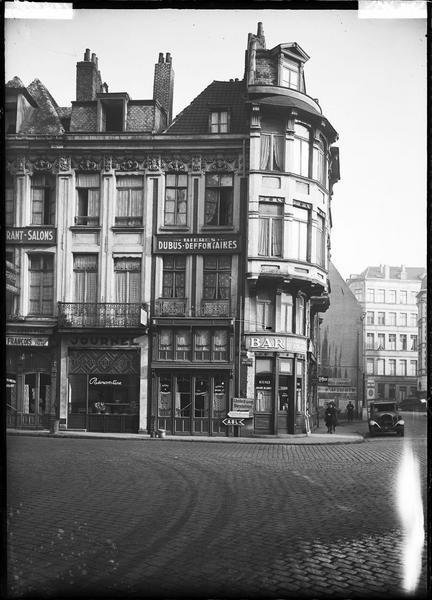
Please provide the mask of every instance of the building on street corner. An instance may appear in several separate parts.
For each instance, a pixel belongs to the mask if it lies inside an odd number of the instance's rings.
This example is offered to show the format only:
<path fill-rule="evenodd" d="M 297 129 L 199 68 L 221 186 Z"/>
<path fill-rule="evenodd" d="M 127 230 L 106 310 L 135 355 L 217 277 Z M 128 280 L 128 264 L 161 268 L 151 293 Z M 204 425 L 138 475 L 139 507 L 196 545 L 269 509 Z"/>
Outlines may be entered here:
<path fill-rule="evenodd" d="M 307 94 L 304 67 L 309 57 L 296 43 L 284 43 L 267 50 L 261 22 L 256 35 L 248 34 L 244 78 L 212 82 L 173 120 L 174 73 L 172 55 L 160 53 L 154 71 L 153 99 L 133 100 L 127 92 L 111 91 L 102 78 L 97 57 L 88 48 L 76 66 L 76 97 L 69 107 L 59 107 L 51 94 L 37 78 L 27 87 L 16 77 L 6 84 L 6 212 L 7 395 L 9 427 L 45 428 L 55 418 L 63 429 L 117 432 L 152 432 L 157 429 L 180 435 L 273 435 L 300 433 L 316 425 L 320 314 L 329 307 L 329 264 L 332 190 L 340 175 L 336 131 L 323 114 L 318 101 Z"/>

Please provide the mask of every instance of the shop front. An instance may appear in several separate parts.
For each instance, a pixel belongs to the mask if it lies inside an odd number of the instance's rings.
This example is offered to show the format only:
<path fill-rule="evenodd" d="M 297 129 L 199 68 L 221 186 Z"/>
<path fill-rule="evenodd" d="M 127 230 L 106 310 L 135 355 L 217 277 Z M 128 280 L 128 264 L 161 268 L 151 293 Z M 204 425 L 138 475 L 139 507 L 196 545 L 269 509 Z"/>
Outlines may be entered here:
<path fill-rule="evenodd" d="M 67 383 L 65 398 L 63 402 L 60 422 L 63 428 L 96 432 L 118 432 L 137 433 L 139 429 L 140 403 L 140 375 L 141 347 L 118 347 L 118 345 L 134 345 L 134 339 L 122 336 L 79 335 L 70 337 L 62 343 L 62 363 L 67 365 L 65 372 Z"/>
<path fill-rule="evenodd" d="M 248 389 L 255 399 L 254 424 L 254 435 L 270 435 L 293 434 L 302 432 L 305 426 L 306 368 L 306 343 L 304 339 L 287 336 L 246 336 L 246 344 L 248 355 L 252 359 L 248 368 Z M 298 351 L 289 351 L 290 348 Z"/>
<path fill-rule="evenodd" d="M 56 356 L 51 334 L 33 334 L 19 332 L 6 334 L 6 404 L 7 426 L 13 428 L 43 429 L 49 428 L 51 419 L 55 418 L 56 410 L 55 400 L 56 372 Z"/>

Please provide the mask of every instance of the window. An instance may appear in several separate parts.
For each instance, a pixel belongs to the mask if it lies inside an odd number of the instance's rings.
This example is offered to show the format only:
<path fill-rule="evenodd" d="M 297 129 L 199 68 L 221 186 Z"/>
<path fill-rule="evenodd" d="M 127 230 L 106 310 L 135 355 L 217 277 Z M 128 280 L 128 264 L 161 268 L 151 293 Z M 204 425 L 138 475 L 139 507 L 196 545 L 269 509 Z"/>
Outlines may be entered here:
<path fill-rule="evenodd" d="M 291 294 L 285 293 L 281 293 L 281 304 L 280 317 L 281 321 L 280 326 L 280 330 L 284 332 L 291 333 L 293 332 L 293 298 Z"/>
<path fill-rule="evenodd" d="M 385 348 L 385 334 L 381 333 L 378 333 L 377 336 L 377 350 L 384 350 Z"/>
<path fill-rule="evenodd" d="M 383 312 L 378 312 L 378 325 L 385 325 L 385 313 Z"/>
<path fill-rule="evenodd" d="M 409 365 L 409 375 L 412 376 L 417 376 L 417 360 L 410 360 Z"/>
<path fill-rule="evenodd" d="M 265 201 L 259 201 L 259 231 L 258 254 L 261 256 L 282 256 L 283 205 L 283 203 L 272 203 Z M 260 200 L 265 197 L 260 196 Z"/>
<path fill-rule="evenodd" d="M 387 302 L 390 303 L 396 303 L 396 291 L 394 290 L 387 290 Z"/>
<path fill-rule="evenodd" d="M 159 335 L 159 353 L 158 351 L 159 360 L 173 360 L 174 353 L 173 348 L 173 331 L 166 329 L 161 329 Z"/>
<path fill-rule="evenodd" d="M 232 225 L 233 211 L 233 174 L 206 174 L 205 209 L 205 225 L 222 226 Z"/>
<path fill-rule="evenodd" d="M 360 301 L 362 300 L 362 290 L 358 288 L 353 290 L 354 295 L 357 300 Z"/>
<path fill-rule="evenodd" d="M 321 215 L 317 215 L 316 234 L 316 263 L 321 266 L 325 266 L 325 219 Z"/>
<path fill-rule="evenodd" d="M 410 313 L 410 327 L 417 327 L 417 314 L 415 313 Z"/>
<path fill-rule="evenodd" d="M 399 296 L 399 300 L 401 304 L 407 304 L 407 291 L 400 291 Z"/>
<path fill-rule="evenodd" d="M 320 136 L 320 139 L 314 141 L 313 150 L 313 178 L 319 182 L 326 187 L 327 180 L 326 173 L 325 146 L 324 142 Z"/>
<path fill-rule="evenodd" d="M 412 335 L 410 336 L 411 344 L 411 348 L 410 346 L 411 351 L 416 351 L 418 350 L 417 343 L 417 335 Z"/>
<path fill-rule="evenodd" d="M 399 363 L 399 375 L 404 376 L 408 375 L 407 374 L 407 361 L 405 360 L 400 360 Z"/>
<path fill-rule="evenodd" d="M 97 287 L 98 265 L 98 259 L 97 255 L 89 254 L 74 254 L 74 278 L 75 302 L 94 303 L 97 301 Z"/>
<path fill-rule="evenodd" d="M 205 329 L 196 329 L 194 336 L 194 360 L 210 361 L 211 353 L 211 335 L 209 330 Z"/>
<path fill-rule="evenodd" d="M 394 359 L 389 359 L 388 364 L 389 362 L 389 375 L 391 376 L 395 376 L 396 374 L 396 360 Z"/>
<path fill-rule="evenodd" d="M 388 349 L 391 350 L 396 350 L 396 334 L 389 334 L 389 342 Z"/>
<path fill-rule="evenodd" d="M 177 330 L 175 333 L 175 360 L 190 360 L 191 348 L 191 334 L 190 330 L 185 329 L 183 330 Z"/>
<path fill-rule="evenodd" d="M 392 326 L 396 326 L 396 313 L 394 312 L 389 312 L 388 315 L 388 325 Z"/>
<path fill-rule="evenodd" d="M 162 293 L 162 298 L 185 298 L 185 280 L 186 260 L 185 256 L 178 255 L 178 256 L 171 255 L 163 256 L 163 270 Z"/>
<path fill-rule="evenodd" d="M 293 61 L 285 60 L 282 66 L 281 81 L 281 85 L 290 88 L 299 90 L 299 69 L 298 64 Z"/>
<path fill-rule="evenodd" d="M 310 133 L 308 128 L 298 123 L 295 123 L 294 128 L 294 156 L 293 171 L 298 174 L 307 177 L 309 176 L 309 157 Z"/>
<path fill-rule="evenodd" d="M 369 302 L 373 302 L 375 301 L 375 297 L 374 290 L 373 288 L 367 288 L 366 291 L 366 301 Z"/>
<path fill-rule="evenodd" d="M 210 114 L 210 133 L 228 133 L 228 111 L 224 110 L 220 111 L 212 111 Z"/>
<path fill-rule="evenodd" d="M 366 336 L 366 349 L 371 350 L 375 349 L 374 348 L 374 334 L 372 333 L 367 333 Z"/>
<path fill-rule="evenodd" d="M 212 336 L 212 360 L 217 361 L 225 361 L 229 359 L 228 334 L 226 330 L 215 330 Z"/>
<path fill-rule="evenodd" d="M 399 389 L 399 401 L 403 401 L 407 396 L 407 390 L 406 386 L 400 386 Z"/>
<path fill-rule="evenodd" d="M 52 315 L 53 311 L 54 289 L 54 261 L 52 255 L 44 254 L 29 255 L 29 314 L 34 315 Z"/>
<path fill-rule="evenodd" d="M 399 322 L 400 326 L 407 326 L 407 313 L 400 313 L 399 318 Z"/>
<path fill-rule="evenodd" d="M 309 213 L 308 209 L 295 206 L 292 207 L 293 220 L 291 223 L 292 240 L 291 247 L 291 257 L 298 260 L 306 261 L 308 252 L 308 233 Z"/>
<path fill-rule="evenodd" d="M 409 294 L 409 303 L 412 304 L 416 304 L 417 302 L 417 292 L 413 291 L 410 291 Z"/>
<path fill-rule="evenodd" d="M 117 201 L 115 223 L 118 226 L 141 226 L 143 222 L 143 178 L 140 176 L 119 176 L 117 179 Z"/>
<path fill-rule="evenodd" d="M 96 226 L 99 224 L 100 196 L 100 185 L 99 174 L 88 174 L 78 173 L 77 176 L 76 186 L 77 192 L 77 210 L 75 220 L 75 225 Z"/>
<path fill-rule="evenodd" d="M 115 283 L 115 290 L 116 302 L 129 303 L 138 303 L 141 299 L 141 258 L 136 258 L 128 257 L 126 258 L 115 258 L 114 261 Z"/>
<path fill-rule="evenodd" d="M 122 132 L 124 129 L 124 103 L 122 99 L 112 99 L 100 101 L 100 114 L 101 120 L 100 127 L 100 131 L 113 132 Z"/>
<path fill-rule="evenodd" d="M 367 359 L 366 363 L 367 373 L 369 375 L 373 375 L 374 373 L 374 360 L 372 359 Z"/>
<path fill-rule="evenodd" d="M 377 359 L 377 375 L 384 375 L 385 362 L 384 359 Z"/>
<path fill-rule="evenodd" d="M 260 169 L 265 170 L 284 171 L 284 136 L 273 133 L 262 133 L 260 137 L 261 142 L 260 151 Z"/>
<path fill-rule="evenodd" d="M 51 387 L 51 376 L 45 373 L 26 373 L 24 381 L 25 389 L 23 405 L 23 412 L 29 414 L 37 414 L 42 415 L 48 413 L 50 406 L 49 406 Z"/>
<path fill-rule="evenodd" d="M 204 274 L 203 278 L 204 284 L 204 291 L 203 295 L 204 299 L 227 299 L 230 297 L 231 287 L 231 256 L 204 256 Z"/>
<path fill-rule="evenodd" d="M 32 210 L 31 221 L 31 225 L 53 225 L 55 217 L 55 199 L 54 195 L 55 191 L 55 184 L 52 176 L 40 174 L 36 175 L 33 175 L 31 179 L 31 212 Z"/>
<path fill-rule="evenodd" d="M 403 350 L 407 350 L 407 335 L 403 334 L 401 335 L 400 336 L 400 349 Z"/>
<path fill-rule="evenodd" d="M 383 289 L 377 289 L 376 291 L 375 289 L 376 298 L 376 302 L 379 303 L 384 303 L 385 301 L 385 290 Z"/>
<path fill-rule="evenodd" d="M 5 190 L 5 226 L 14 226 L 15 220 L 15 199 L 14 180 L 12 176 L 6 173 Z"/>
<path fill-rule="evenodd" d="M 372 311 L 367 311 L 366 316 L 366 324 L 369 325 L 373 325 L 374 323 L 374 312 Z"/>
<path fill-rule="evenodd" d="M 187 174 L 168 174 L 166 175 L 165 188 L 165 198 L 164 221 L 164 225 L 187 225 Z"/>
<path fill-rule="evenodd" d="M 274 295 L 267 290 L 262 290 L 258 292 L 256 300 L 256 330 L 274 330 L 274 318 L 275 314 L 274 305 Z"/>
<path fill-rule="evenodd" d="M 296 333 L 300 335 L 305 335 L 305 301 L 303 297 L 299 295 L 296 299 Z"/>

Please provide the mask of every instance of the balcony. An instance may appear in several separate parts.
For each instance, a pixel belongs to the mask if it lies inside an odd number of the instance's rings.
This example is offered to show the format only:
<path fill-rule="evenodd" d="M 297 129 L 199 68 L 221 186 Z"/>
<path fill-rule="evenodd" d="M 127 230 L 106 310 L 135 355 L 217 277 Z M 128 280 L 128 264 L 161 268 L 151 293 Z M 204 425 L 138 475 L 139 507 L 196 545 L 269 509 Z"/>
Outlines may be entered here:
<path fill-rule="evenodd" d="M 226 318 L 231 317 L 230 300 L 202 300 L 200 306 L 195 308 L 187 308 L 187 299 L 157 299 L 155 303 L 154 313 L 156 317 L 195 317 L 218 318 Z"/>
<path fill-rule="evenodd" d="M 127 327 L 134 328 L 142 326 L 141 319 L 141 304 L 137 303 L 65 303 L 59 302 L 58 319 L 59 327 L 68 328 L 123 328 Z"/>

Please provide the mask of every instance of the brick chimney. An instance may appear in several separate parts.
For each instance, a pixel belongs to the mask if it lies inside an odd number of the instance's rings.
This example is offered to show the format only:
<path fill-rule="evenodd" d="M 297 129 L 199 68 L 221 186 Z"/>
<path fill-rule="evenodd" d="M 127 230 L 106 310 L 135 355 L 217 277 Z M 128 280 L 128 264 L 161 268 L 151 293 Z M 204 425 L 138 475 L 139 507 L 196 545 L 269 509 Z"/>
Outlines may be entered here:
<path fill-rule="evenodd" d="M 98 69 L 98 60 L 95 53 L 90 54 L 90 49 L 86 49 L 83 61 L 77 63 L 76 70 L 76 101 L 90 101 L 96 99 L 96 94 L 101 91 L 102 83 L 100 72 Z"/>
<path fill-rule="evenodd" d="M 167 114 L 167 125 L 171 124 L 172 118 L 173 95 L 174 83 L 174 72 L 172 68 L 172 61 L 170 53 L 166 53 L 165 60 L 163 53 L 159 53 L 159 61 L 155 64 L 154 79 L 153 99 L 158 101 L 165 110 Z"/>

